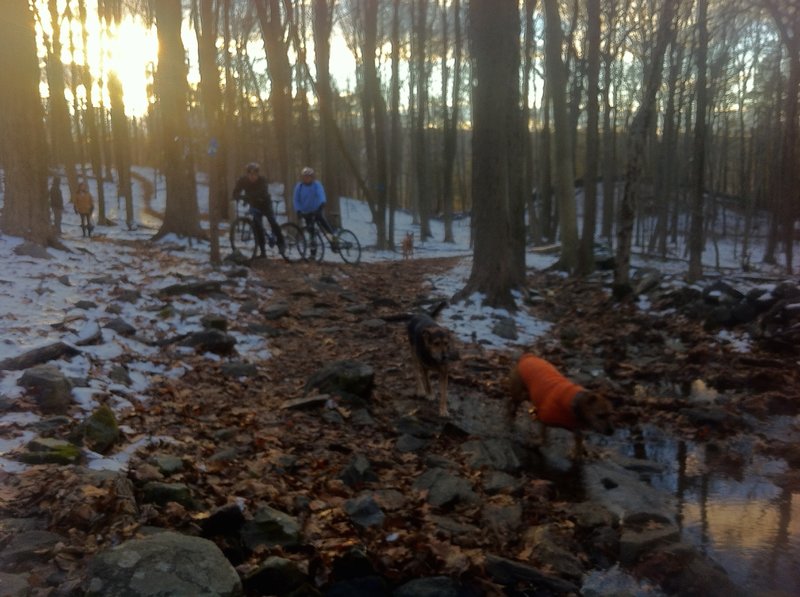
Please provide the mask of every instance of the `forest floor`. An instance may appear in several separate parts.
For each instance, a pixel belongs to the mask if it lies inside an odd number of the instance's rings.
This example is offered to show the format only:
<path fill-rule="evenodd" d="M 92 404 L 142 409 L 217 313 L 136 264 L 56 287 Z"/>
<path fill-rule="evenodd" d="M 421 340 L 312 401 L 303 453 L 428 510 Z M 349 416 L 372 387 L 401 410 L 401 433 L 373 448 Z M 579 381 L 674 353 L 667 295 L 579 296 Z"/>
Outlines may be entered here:
<path fill-rule="evenodd" d="M 122 497 L 93 489 L 71 466 L 39 465 L 1 479 L 7 516 L 46 519 L 46 528 L 65 537 L 55 556 L 27 571 L 35 595 L 62 594 L 77 586 L 91 554 L 133 536 L 146 527 L 161 527 L 198 535 L 209 513 L 232 502 L 245 503 L 250 512 L 265 504 L 301 519 L 305 541 L 301 548 L 274 548 L 243 554 L 235 563 L 243 577 L 269 554 L 297 560 L 320 587 L 329 581 L 335 560 L 353 546 L 362 546 L 377 574 L 393 583 L 415 577 L 443 575 L 468 579 L 487 593 L 501 593 L 499 585 L 484 572 L 487 553 L 537 564 L 530 534 L 487 532 L 485 507 L 523 503 L 517 530 L 550 523 L 569 527 L 564 505 L 568 495 L 537 469 L 522 471 L 513 490 L 485 492 L 462 447 L 470 437 L 456 425 L 440 425 L 421 451 L 398 451 L 399 422 L 405 417 L 437 422 L 435 404 L 413 396 L 414 385 L 404 325 L 396 316 L 416 311 L 440 297 L 430 296 L 426 278 L 454 267 L 457 257 L 362 264 L 358 267 L 256 262 L 249 278 L 275 303 L 288 306 L 284 316 L 266 322 L 271 357 L 259 363 L 252 377 L 226 377 L 218 362 L 165 349 L 157 359 L 190 365 L 183 378 L 164 378 L 151 389 L 149 402 L 119 416 L 130 443 L 147 436 L 173 439 L 139 449 L 128 470 L 137 493 L 145 481 L 163 477 L 151 465 L 154 454 L 178 456 L 184 467 L 168 480 L 190 486 L 194 508 L 176 503 L 140 505 L 135 514 L 119 503 Z M 566 371 L 576 368 L 603 370 L 587 387 L 611 398 L 617 410 L 617 425 L 632 432 L 644 422 L 669 429 L 675 436 L 694 441 L 720 441 L 737 431 L 737 418 L 699 420 L 688 415 L 689 388 L 700 379 L 718 391 L 746 387 L 748 397 L 724 408 L 758 418 L 774 413 L 797 414 L 800 373 L 796 354 L 771 352 L 756 346 L 746 354 L 728 350 L 702 323 L 679 315 L 662 316 L 637 309 L 633 303 L 614 303 L 599 279 L 576 280 L 545 272 L 531 272 L 527 284 L 538 299 L 525 307 L 534 315 L 553 324 L 552 332 L 530 347 Z M 456 410 L 466 408 L 462 396 L 475 396 L 502 411 L 505 377 L 515 354 L 461 342 L 461 357 L 452 370 L 449 394 Z M 315 409 L 286 408 L 287 402 L 303 397 L 308 379 L 326 365 L 345 359 L 369 365 L 376 373 L 366 421 L 354 408 L 334 399 Z M 436 507 L 414 483 L 436 457 L 473 482 L 479 501 Z M 379 526 L 364 528 L 352 523 L 342 505 L 366 489 L 373 490 L 387 518 Z M 359 453 L 367 456 L 372 474 L 362 482 L 346 484 L 341 475 Z M 442 530 L 444 517 L 466 530 L 456 536 Z M 255 322 L 245 317 L 228 322 L 229 329 L 243 329 Z M 785 454 L 800 469 L 798 447 L 785 446 Z M 587 563 L 596 557 L 577 548 L 576 557 Z M 775 445 L 765 442 L 758 449 L 774 454 Z M 800 491 L 800 475 L 786 481 Z"/>

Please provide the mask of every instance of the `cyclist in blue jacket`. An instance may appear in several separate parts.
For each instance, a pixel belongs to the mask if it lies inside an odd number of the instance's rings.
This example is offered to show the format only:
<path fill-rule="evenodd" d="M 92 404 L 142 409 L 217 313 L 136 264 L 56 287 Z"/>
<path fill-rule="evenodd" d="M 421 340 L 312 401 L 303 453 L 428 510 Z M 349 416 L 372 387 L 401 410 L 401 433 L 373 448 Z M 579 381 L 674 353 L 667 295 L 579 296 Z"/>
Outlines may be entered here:
<path fill-rule="evenodd" d="M 252 216 L 256 241 L 259 247 L 261 257 L 265 257 L 266 234 L 263 225 L 262 217 L 266 217 L 277 242 L 279 251 L 283 254 L 285 246 L 284 238 L 274 214 L 271 198 L 268 189 L 268 183 L 265 177 L 260 174 L 260 168 L 257 163 L 252 162 L 246 165 L 246 173 L 237 180 L 233 192 L 234 200 L 240 199 L 245 201 L 249 207 L 248 213 Z"/>
<path fill-rule="evenodd" d="M 293 196 L 293 204 L 295 212 L 304 219 L 306 225 L 312 233 L 313 239 L 314 224 L 319 223 L 330 235 L 335 233 L 323 214 L 326 197 L 323 186 L 315 177 L 314 169 L 305 166 L 301 172 L 301 181 L 296 184 Z"/>

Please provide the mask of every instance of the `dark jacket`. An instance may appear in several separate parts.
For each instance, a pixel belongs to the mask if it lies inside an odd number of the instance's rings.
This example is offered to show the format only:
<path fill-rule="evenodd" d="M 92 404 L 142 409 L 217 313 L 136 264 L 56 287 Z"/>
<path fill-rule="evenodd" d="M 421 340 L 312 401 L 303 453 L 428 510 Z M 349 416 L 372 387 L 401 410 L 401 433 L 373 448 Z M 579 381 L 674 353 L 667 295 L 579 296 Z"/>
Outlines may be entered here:
<path fill-rule="evenodd" d="M 49 191 L 51 209 L 59 211 L 63 210 L 64 206 L 63 194 L 62 193 L 59 182 L 54 181 Z"/>
<path fill-rule="evenodd" d="M 251 181 L 246 174 L 237 180 L 233 192 L 233 198 L 236 199 L 242 197 L 246 203 L 252 207 L 264 213 L 271 213 L 271 198 L 268 189 L 268 183 L 265 177 L 260 175 L 255 181 Z"/>

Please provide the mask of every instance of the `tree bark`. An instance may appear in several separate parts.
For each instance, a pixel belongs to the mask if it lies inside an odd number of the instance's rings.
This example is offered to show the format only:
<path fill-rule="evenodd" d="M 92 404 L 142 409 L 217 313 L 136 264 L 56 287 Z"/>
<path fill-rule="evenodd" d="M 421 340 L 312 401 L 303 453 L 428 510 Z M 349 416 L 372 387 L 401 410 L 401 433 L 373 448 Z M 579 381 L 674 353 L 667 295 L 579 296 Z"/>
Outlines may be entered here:
<path fill-rule="evenodd" d="M 0 37 L 3 41 L 3 49 L 0 53 L 0 70 L 7 81 L 14 84 L 0 84 L 0 161 L 4 168 L 4 204 L 0 218 L 0 228 L 5 234 L 22 237 L 42 245 L 56 242 L 57 236 L 49 218 L 47 161 L 48 155 L 43 111 L 39 91 L 40 75 L 33 15 L 26 0 L 10 0 L 4 4 L 3 14 L 0 20 Z"/>
<path fill-rule="evenodd" d="M 578 246 L 578 239 L 574 190 L 574 168 L 571 144 L 572 134 L 569 128 L 566 91 L 568 75 L 562 59 L 562 33 L 557 0 L 544 0 L 545 13 L 546 69 L 547 84 L 552 100 L 554 127 L 554 152 L 556 172 L 556 190 L 559 213 L 559 223 L 561 242 L 561 252 L 558 267 L 571 273 L 577 268 Z"/>
<path fill-rule="evenodd" d="M 187 76 L 184 47 L 181 37 L 182 12 L 180 0 L 159 0 L 155 5 L 156 24 L 159 43 L 159 57 L 156 75 L 156 89 L 159 99 L 162 148 L 164 159 L 164 175 L 166 183 L 166 206 L 162 226 L 154 238 L 160 238 L 171 232 L 186 237 L 202 238 L 202 231 L 199 224 L 194 165 L 192 158 L 187 112 Z"/>
<path fill-rule="evenodd" d="M 472 272 L 466 286 L 457 296 L 464 297 L 476 292 L 484 294 L 484 305 L 516 310 L 512 293 L 524 280 L 524 241 L 523 200 L 521 194 L 521 178 L 519 145 L 521 124 L 520 94 L 518 85 L 508 83 L 518 80 L 520 61 L 520 26 L 518 6 L 516 0 L 471 0 L 469 7 L 470 27 L 474 60 L 473 119 L 473 216 L 475 236 Z"/>

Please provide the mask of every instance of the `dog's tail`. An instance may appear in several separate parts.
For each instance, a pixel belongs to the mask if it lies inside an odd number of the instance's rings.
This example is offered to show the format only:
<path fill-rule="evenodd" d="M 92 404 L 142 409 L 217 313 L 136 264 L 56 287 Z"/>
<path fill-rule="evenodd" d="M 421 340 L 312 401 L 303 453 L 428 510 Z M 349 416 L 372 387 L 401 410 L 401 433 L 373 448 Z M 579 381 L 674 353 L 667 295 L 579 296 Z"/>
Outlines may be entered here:
<path fill-rule="evenodd" d="M 391 322 L 408 321 L 416 314 L 407 312 L 408 313 L 403 313 L 387 315 L 380 318 L 387 322 Z M 432 318 L 435 319 L 439 314 L 449 303 L 445 300 L 441 300 L 436 303 L 432 309 L 426 309 L 422 311 Z"/>

